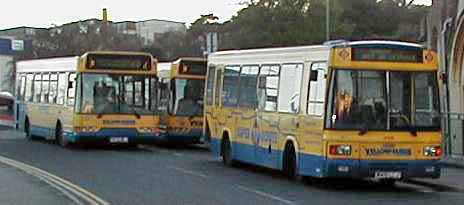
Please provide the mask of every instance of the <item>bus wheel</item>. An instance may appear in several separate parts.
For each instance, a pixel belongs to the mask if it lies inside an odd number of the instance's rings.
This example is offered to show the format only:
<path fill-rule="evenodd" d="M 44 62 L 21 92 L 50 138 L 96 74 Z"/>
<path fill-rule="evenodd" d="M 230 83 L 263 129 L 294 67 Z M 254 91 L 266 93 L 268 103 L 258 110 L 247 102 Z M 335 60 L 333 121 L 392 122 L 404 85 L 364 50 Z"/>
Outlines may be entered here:
<path fill-rule="evenodd" d="M 297 165 L 296 158 L 295 149 L 292 143 L 287 143 L 285 147 L 283 165 L 283 171 L 285 175 L 289 178 L 293 180 L 297 179 L 298 175 L 297 174 Z"/>
<path fill-rule="evenodd" d="M 31 140 L 33 139 L 30 128 L 30 124 L 28 119 L 26 119 L 24 126 L 25 136 L 26 134 L 26 139 Z"/>
<path fill-rule="evenodd" d="M 55 139 L 59 145 L 63 147 L 67 147 L 69 146 L 69 142 L 64 138 L 63 131 L 62 127 L 60 123 L 58 123 L 56 127 L 55 134 Z"/>
<path fill-rule="evenodd" d="M 232 154 L 230 141 L 228 137 L 227 136 L 223 138 L 221 146 L 221 151 L 222 159 L 223 163 L 227 166 L 231 166 L 233 165 Z"/>

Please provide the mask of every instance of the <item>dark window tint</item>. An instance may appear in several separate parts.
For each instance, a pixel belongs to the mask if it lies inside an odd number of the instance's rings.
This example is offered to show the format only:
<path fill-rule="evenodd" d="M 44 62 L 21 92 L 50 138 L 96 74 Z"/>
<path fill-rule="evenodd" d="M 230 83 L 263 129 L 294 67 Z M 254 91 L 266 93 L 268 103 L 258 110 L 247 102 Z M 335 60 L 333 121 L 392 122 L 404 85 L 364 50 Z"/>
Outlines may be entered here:
<path fill-rule="evenodd" d="M 226 66 L 225 70 L 224 71 L 224 80 L 222 98 L 223 105 L 227 107 L 232 107 L 237 106 L 238 100 L 239 83 L 240 67 L 236 66 Z"/>
<path fill-rule="evenodd" d="M 257 66 L 243 66 L 240 75 L 240 96 L 239 103 L 240 107 L 255 108 L 256 108 L 258 103 L 257 94 L 257 79 L 259 72 L 259 67 Z"/>

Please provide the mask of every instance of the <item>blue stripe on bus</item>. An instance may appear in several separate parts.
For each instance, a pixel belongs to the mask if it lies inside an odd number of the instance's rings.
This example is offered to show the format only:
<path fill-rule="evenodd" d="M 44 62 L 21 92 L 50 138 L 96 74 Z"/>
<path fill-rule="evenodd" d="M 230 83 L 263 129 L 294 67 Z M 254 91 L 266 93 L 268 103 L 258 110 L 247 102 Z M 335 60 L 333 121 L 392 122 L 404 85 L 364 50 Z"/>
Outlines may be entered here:
<path fill-rule="evenodd" d="M 30 125 L 30 130 L 32 135 L 42 137 L 49 138 L 53 136 L 54 138 L 54 129 L 52 128 L 48 128 L 32 125 Z"/>
<path fill-rule="evenodd" d="M 365 178 L 374 177 L 375 171 L 401 171 L 404 178 L 438 178 L 441 172 L 439 160 L 345 160 L 341 159 L 333 160 L 321 156 L 299 153 L 299 162 L 298 166 L 299 174 L 303 176 L 320 177 L 332 177 L 355 178 Z M 234 160 L 276 169 L 282 170 L 283 151 L 273 150 L 269 153 L 263 149 L 255 149 L 256 146 L 238 143 L 232 143 L 232 156 Z M 210 144 L 212 153 L 216 156 L 221 156 L 221 142 L 218 138 L 213 138 Z"/>

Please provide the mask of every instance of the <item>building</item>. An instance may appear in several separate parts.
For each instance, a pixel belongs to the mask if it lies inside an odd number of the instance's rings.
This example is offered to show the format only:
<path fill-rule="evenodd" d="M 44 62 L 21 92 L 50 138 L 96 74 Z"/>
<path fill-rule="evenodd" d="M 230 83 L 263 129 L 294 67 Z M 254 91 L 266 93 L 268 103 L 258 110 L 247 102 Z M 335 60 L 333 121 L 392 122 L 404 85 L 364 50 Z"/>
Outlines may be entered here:
<path fill-rule="evenodd" d="M 152 20 L 138 21 L 137 22 L 131 21 L 126 21 L 113 23 L 113 27 L 116 28 L 117 32 L 125 34 L 129 34 L 136 35 L 143 39 L 145 45 L 156 42 L 156 39 L 158 35 L 169 32 L 186 32 L 186 28 L 185 23 L 181 22 L 169 21 L 165 20 L 151 19 Z"/>
<path fill-rule="evenodd" d="M 428 23 L 427 29 L 428 37 L 427 45 L 434 50 L 438 51 L 440 59 L 440 69 L 442 80 L 441 86 L 443 119 L 446 154 L 453 159 L 457 159 L 462 162 L 464 161 L 464 142 L 463 138 L 464 134 L 464 74 L 463 70 L 464 64 L 464 0 L 434 0 L 431 11 L 427 19 Z"/>
<path fill-rule="evenodd" d="M 47 33 L 48 31 L 48 29 L 44 28 L 26 27 L 22 26 L 24 27 L 19 27 L 11 28 L 0 30 L 0 37 L 3 38 L 15 39 L 30 40 L 34 38 L 37 35 L 41 33 Z"/>

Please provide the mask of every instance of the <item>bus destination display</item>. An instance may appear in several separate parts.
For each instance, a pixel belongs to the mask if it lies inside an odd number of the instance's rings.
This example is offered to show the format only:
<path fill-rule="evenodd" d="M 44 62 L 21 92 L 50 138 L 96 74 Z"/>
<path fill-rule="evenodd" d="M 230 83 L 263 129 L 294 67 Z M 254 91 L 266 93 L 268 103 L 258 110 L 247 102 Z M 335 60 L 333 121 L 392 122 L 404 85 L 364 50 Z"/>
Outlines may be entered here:
<path fill-rule="evenodd" d="M 116 55 L 94 54 L 89 54 L 87 62 L 87 69 L 95 69 L 124 70 L 142 70 L 146 71 L 151 69 L 151 60 L 149 56 L 139 55 Z"/>
<path fill-rule="evenodd" d="M 397 62 L 401 62 L 422 63 L 423 61 L 422 49 L 414 50 L 405 50 L 385 48 L 353 48 L 352 53 L 352 61 L 374 61 Z"/>
<path fill-rule="evenodd" d="M 185 62 L 187 63 L 181 62 L 180 66 L 179 67 L 179 74 L 190 75 L 198 75 L 205 76 L 206 74 L 206 69 L 207 65 L 206 62 Z"/>

